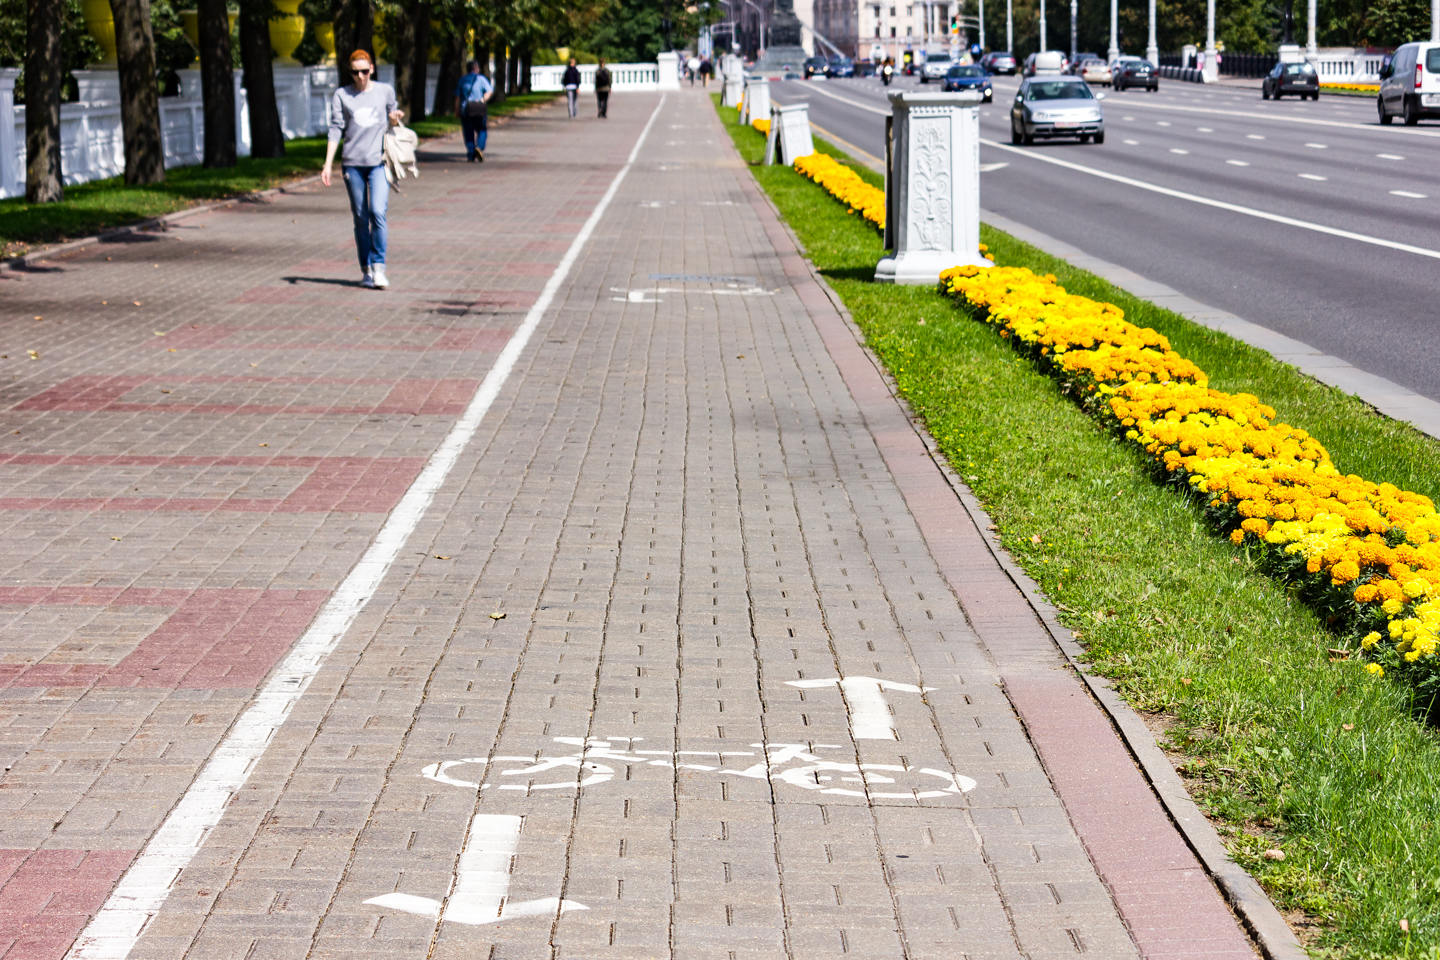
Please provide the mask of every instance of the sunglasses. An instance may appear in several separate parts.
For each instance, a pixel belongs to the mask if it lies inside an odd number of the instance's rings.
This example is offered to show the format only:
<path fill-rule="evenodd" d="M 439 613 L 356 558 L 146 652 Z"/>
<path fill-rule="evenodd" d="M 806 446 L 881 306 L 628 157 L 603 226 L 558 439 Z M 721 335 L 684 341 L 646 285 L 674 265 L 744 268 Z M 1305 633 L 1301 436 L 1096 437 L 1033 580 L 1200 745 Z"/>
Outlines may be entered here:
<path fill-rule="evenodd" d="M 369 69 L 353 69 L 352 72 L 358 75 L 370 75 L 372 71 Z"/>

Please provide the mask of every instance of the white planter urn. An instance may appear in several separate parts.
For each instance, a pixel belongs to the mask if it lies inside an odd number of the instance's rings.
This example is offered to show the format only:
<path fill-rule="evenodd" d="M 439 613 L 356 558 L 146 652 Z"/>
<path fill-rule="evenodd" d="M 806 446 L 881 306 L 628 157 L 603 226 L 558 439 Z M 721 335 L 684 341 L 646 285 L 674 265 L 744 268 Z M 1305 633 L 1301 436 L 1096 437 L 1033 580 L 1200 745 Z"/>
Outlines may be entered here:
<path fill-rule="evenodd" d="M 979 93 L 944 93 L 892 92 L 891 148 L 886 179 L 886 212 L 885 245 L 892 253 L 877 263 L 875 281 L 908 284 L 936 284 L 941 271 L 960 265 L 990 266 L 979 250 Z"/>

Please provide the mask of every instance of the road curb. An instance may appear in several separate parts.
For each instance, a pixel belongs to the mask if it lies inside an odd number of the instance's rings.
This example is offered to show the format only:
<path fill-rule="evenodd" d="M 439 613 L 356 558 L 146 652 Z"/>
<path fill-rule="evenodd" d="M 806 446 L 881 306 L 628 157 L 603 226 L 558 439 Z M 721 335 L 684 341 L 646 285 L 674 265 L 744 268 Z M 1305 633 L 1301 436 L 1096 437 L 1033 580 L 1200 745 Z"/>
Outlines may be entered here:
<path fill-rule="evenodd" d="M 226 208 L 240 203 L 257 201 L 319 181 L 319 174 L 309 174 L 273 187 L 210 201 L 160 216 L 105 230 L 95 234 L 49 246 L 11 258 L 0 260 L 0 274 L 7 271 L 21 273 L 34 269 L 42 261 L 74 252 L 102 242 L 142 232 L 165 232 L 171 224 L 195 215 Z M 502 126 L 516 116 L 520 116 L 548 105 L 548 101 L 528 106 L 490 121 L 490 126 Z M 421 143 L 443 141 L 460 135 L 459 129 L 423 139 Z"/>

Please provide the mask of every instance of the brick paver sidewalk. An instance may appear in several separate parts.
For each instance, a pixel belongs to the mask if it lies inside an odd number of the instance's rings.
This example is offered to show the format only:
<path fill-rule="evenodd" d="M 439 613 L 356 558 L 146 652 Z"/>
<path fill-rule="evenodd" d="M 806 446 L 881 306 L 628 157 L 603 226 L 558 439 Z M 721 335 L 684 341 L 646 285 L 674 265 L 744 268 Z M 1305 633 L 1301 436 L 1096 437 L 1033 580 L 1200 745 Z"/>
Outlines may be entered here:
<path fill-rule="evenodd" d="M 691 92 L 615 96 L 606 123 L 548 108 L 495 131 L 486 164 L 467 167 L 455 142 L 430 147 L 420 180 L 391 203 L 391 291 L 359 289 L 342 190 L 312 187 L 184 219 L 170 231 L 92 247 L 22 274 L 3 274 L 0 617 L 0 956 L 227 957 L 753 958 L 1250 957 L 1249 944 L 969 519 L 733 153 L 707 101 Z M 445 445 L 484 378 L 515 365 L 463 446 Z M 455 464 L 383 558 L 431 464 L 449 455 Z M 334 649 L 286 658 L 334 616 L 345 626 Z M 572 264 L 565 253 L 600 203 L 606 207 Z"/>

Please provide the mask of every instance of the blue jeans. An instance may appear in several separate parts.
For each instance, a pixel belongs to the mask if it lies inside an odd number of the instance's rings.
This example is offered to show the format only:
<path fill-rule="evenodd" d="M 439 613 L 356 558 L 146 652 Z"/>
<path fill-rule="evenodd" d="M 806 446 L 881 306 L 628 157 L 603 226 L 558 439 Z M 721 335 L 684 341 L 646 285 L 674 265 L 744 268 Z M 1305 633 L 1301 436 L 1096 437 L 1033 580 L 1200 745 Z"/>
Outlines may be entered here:
<path fill-rule="evenodd" d="M 383 164 L 372 166 L 342 166 L 352 214 L 357 255 L 362 271 L 369 271 L 372 264 L 385 264 L 387 243 L 387 215 L 389 186 Z"/>
<path fill-rule="evenodd" d="M 461 118 L 464 141 L 468 157 L 473 157 L 477 151 L 484 151 L 487 139 L 487 116 L 483 112 L 480 116 L 473 117 L 462 115 Z"/>

